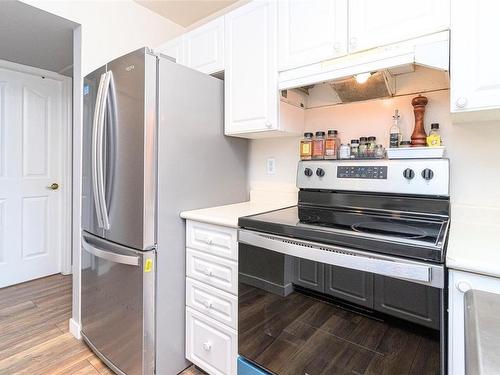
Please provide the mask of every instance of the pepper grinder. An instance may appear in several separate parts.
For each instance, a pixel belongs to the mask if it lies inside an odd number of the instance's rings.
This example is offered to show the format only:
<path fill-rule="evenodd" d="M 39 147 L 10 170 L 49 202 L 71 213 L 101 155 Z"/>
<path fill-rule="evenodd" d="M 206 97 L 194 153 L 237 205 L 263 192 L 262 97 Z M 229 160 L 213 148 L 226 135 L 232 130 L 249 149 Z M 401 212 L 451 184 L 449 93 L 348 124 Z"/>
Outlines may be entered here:
<path fill-rule="evenodd" d="M 414 98 L 413 98 L 411 103 L 414 108 L 415 123 L 413 132 L 411 136 L 411 147 L 417 147 L 426 146 L 426 139 L 427 135 L 425 131 L 424 124 L 424 120 L 425 106 L 427 105 L 428 101 L 427 97 L 420 95 Z"/>

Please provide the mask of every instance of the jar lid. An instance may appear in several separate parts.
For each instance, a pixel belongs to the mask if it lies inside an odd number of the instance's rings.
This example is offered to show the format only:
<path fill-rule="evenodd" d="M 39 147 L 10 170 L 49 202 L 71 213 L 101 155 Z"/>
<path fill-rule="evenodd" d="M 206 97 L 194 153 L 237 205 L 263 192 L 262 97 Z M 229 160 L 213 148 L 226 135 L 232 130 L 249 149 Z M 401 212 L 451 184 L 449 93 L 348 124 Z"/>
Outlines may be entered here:
<path fill-rule="evenodd" d="M 335 130 L 330 129 L 329 131 L 328 129 L 328 135 L 335 135 L 339 133 L 337 132 L 339 131 Z"/>
<path fill-rule="evenodd" d="M 401 140 L 400 145 L 408 146 L 406 145 L 411 145 L 411 141 L 402 141 Z"/>
<path fill-rule="evenodd" d="M 311 132 L 306 132 L 305 134 L 304 132 L 304 137 L 307 138 L 311 138 L 313 137 L 313 133 Z"/>
<path fill-rule="evenodd" d="M 351 144 L 359 144 L 359 140 L 357 139 L 353 139 L 352 141 L 351 139 Z"/>
<path fill-rule="evenodd" d="M 376 137 L 374 136 L 369 136 L 368 139 L 370 141 L 375 141 L 376 139 Z"/>
<path fill-rule="evenodd" d="M 431 123 L 431 129 L 439 129 L 439 123 Z"/>
<path fill-rule="evenodd" d="M 361 141 L 364 142 L 362 141 L 366 142 L 367 141 L 367 137 L 360 137 L 360 141 Z"/>
<path fill-rule="evenodd" d="M 324 136 L 325 134 L 325 132 L 323 131 L 317 131 L 316 134 L 317 138 L 319 136 Z"/>

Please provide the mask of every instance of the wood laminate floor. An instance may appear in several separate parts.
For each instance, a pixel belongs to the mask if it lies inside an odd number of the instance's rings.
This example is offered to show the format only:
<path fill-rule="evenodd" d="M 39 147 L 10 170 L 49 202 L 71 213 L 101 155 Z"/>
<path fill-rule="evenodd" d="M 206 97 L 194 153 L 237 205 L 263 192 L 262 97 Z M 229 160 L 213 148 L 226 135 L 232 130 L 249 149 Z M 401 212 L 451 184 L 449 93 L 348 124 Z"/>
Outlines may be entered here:
<path fill-rule="evenodd" d="M 93 375 L 114 374 L 93 353 L 83 342 L 77 340 L 69 333 L 68 324 L 71 314 L 71 276 L 54 275 L 52 276 L 0 289 L 0 375 L 12 375 L 16 374 L 35 375 Z M 185 370 L 181 375 L 198 375 L 205 374 L 194 367 Z"/>

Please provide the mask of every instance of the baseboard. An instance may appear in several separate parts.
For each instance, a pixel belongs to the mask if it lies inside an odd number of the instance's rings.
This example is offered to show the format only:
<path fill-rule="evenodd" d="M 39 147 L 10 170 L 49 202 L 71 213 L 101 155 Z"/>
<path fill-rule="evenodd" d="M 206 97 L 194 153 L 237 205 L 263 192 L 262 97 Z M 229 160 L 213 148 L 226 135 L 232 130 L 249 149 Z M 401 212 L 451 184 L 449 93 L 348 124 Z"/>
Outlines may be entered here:
<path fill-rule="evenodd" d="M 79 324 L 72 318 L 69 321 L 69 331 L 76 339 L 81 340 L 82 336 L 81 335 L 81 328 Z"/>

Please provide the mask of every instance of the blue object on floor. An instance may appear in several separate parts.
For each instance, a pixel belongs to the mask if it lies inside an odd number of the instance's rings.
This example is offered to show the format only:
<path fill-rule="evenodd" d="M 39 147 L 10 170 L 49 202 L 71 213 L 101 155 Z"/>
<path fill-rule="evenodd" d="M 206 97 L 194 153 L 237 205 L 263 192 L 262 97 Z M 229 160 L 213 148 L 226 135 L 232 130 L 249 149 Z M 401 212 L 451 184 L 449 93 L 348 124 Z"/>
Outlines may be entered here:
<path fill-rule="evenodd" d="M 237 374 L 240 375 L 270 375 L 269 373 L 254 365 L 247 361 L 242 357 L 238 357 L 237 364 Z"/>

